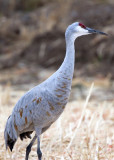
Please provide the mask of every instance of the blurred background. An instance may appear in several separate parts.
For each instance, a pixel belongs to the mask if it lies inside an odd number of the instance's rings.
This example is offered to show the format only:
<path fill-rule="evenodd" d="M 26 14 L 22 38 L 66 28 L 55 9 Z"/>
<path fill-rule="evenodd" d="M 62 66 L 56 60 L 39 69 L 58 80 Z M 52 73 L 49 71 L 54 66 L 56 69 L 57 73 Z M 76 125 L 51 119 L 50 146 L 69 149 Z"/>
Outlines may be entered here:
<path fill-rule="evenodd" d="M 113 160 L 114 154 L 113 149 L 114 151 L 114 0 L 35 0 L 0 0 L 0 136 L 0 160 L 23 160 L 25 155 L 25 149 L 29 142 L 25 140 L 23 144 L 19 139 L 12 154 L 5 151 L 4 136 L 4 130 L 6 121 L 16 103 L 23 94 L 30 89 L 43 81 L 56 71 L 63 61 L 65 54 L 65 41 L 64 34 L 67 26 L 76 21 L 81 22 L 87 26 L 108 33 L 108 37 L 100 35 L 93 35 L 83 36 L 75 41 L 76 55 L 75 68 L 71 94 L 69 102 L 65 110 L 62 115 L 54 125 L 46 132 L 44 134 L 42 138 L 42 150 L 44 159 L 49 160 L 63 160 L 78 160 L 82 159 L 95 160 L 104 160 L 108 159 Z M 91 94 L 89 102 L 87 105 L 87 109 L 85 109 L 85 100 L 88 94 L 90 87 L 94 81 L 94 87 Z M 35 144 L 29 159 L 36 159 L 36 144 Z M 74 136 L 76 130 L 76 135 L 69 150 L 66 148 Z M 80 117 L 82 118 L 81 123 L 80 122 Z"/>
<path fill-rule="evenodd" d="M 17 90 L 23 89 L 27 90 L 37 84 L 41 82 L 51 75 L 61 64 L 64 58 L 65 54 L 65 41 L 64 36 L 65 30 L 68 25 L 76 21 L 82 22 L 87 26 L 93 28 L 103 31 L 109 34 L 109 37 L 98 35 L 92 35 L 81 37 L 76 42 L 76 59 L 74 76 L 73 85 L 73 89 L 77 89 L 77 92 L 72 94 L 71 99 L 83 98 L 85 95 L 84 89 L 86 90 L 88 86 L 90 86 L 91 82 L 96 82 L 96 87 L 102 87 L 96 94 L 97 98 L 102 95 L 104 100 L 112 100 L 114 96 L 114 43 L 113 45 L 114 37 L 114 0 L 85 0 L 87 1 L 79 0 L 11 0 L 0 0 L 0 83 L 2 87 L 9 86 L 16 87 Z M 108 93 L 107 95 L 104 93 Z"/>

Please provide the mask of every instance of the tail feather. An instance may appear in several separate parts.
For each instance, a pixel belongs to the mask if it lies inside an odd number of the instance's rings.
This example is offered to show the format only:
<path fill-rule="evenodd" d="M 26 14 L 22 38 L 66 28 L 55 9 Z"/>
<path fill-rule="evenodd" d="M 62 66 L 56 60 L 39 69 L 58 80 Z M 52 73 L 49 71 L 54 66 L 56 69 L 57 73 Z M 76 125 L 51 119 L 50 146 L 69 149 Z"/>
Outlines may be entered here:
<path fill-rule="evenodd" d="M 11 139 L 8 134 L 7 146 L 10 148 L 11 152 L 12 152 L 14 145 L 16 141 L 16 140 Z"/>
<path fill-rule="evenodd" d="M 4 137 L 6 146 L 6 150 L 8 146 L 11 151 L 12 151 L 15 143 L 18 137 L 17 138 L 17 134 L 15 130 L 14 129 L 14 128 L 12 124 L 12 119 L 10 115 L 9 117 L 6 124 L 4 132 Z"/>
<path fill-rule="evenodd" d="M 33 131 L 27 131 L 29 132 L 25 132 L 21 134 L 20 133 L 20 138 L 22 141 L 25 137 L 26 140 L 27 137 L 31 139 L 31 135 Z"/>

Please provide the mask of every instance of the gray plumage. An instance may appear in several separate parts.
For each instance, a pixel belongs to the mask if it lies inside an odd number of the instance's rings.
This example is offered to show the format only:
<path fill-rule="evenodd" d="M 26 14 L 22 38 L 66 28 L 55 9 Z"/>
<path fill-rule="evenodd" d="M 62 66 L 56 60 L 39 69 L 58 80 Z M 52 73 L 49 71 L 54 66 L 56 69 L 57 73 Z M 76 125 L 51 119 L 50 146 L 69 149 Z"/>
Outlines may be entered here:
<path fill-rule="evenodd" d="M 84 35 L 92 33 L 95 33 L 106 34 L 86 27 L 82 24 L 78 22 L 74 23 L 68 27 L 65 33 L 66 47 L 66 55 L 64 60 L 62 64 L 58 70 L 50 77 L 45 81 L 32 89 L 22 96 L 15 106 L 10 117 L 8 118 L 5 129 L 4 134 L 6 149 L 8 146 L 12 152 L 15 143 L 19 136 L 23 141 L 23 138 L 30 138 L 30 135 L 34 130 L 36 134 L 33 139 L 29 145 L 28 146 L 26 152 L 26 157 L 25 159 L 27 160 L 33 144 L 37 137 L 38 143 L 37 148 L 37 152 L 39 160 L 41 160 L 42 154 L 40 150 L 40 135 L 44 132 L 50 127 L 52 123 L 56 121 L 63 111 L 68 101 L 71 89 L 71 85 L 73 76 L 74 68 L 75 55 L 74 42 L 76 38 L 82 35 Z"/>

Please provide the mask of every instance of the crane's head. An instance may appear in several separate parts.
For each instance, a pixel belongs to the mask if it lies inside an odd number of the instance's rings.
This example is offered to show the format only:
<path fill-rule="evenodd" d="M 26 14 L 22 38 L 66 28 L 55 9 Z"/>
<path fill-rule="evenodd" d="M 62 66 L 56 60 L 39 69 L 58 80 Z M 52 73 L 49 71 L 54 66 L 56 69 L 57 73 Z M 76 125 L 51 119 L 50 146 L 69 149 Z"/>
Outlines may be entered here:
<path fill-rule="evenodd" d="M 83 24 L 79 22 L 76 22 L 68 26 L 67 30 L 66 31 L 65 36 L 66 38 L 70 37 L 75 40 L 76 38 L 80 36 L 85 35 L 96 33 L 98 34 L 107 35 L 106 33 L 93 29 L 87 27 Z"/>

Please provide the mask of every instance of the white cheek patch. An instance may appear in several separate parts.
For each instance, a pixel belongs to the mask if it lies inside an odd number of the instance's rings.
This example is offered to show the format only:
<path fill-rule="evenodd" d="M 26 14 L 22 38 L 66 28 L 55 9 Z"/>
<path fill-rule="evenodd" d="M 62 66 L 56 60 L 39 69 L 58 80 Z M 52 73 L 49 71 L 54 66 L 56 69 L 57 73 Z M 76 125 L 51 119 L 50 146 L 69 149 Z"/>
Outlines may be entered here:
<path fill-rule="evenodd" d="M 76 30 L 80 33 L 88 33 L 88 30 L 85 29 L 79 26 L 77 26 Z"/>

